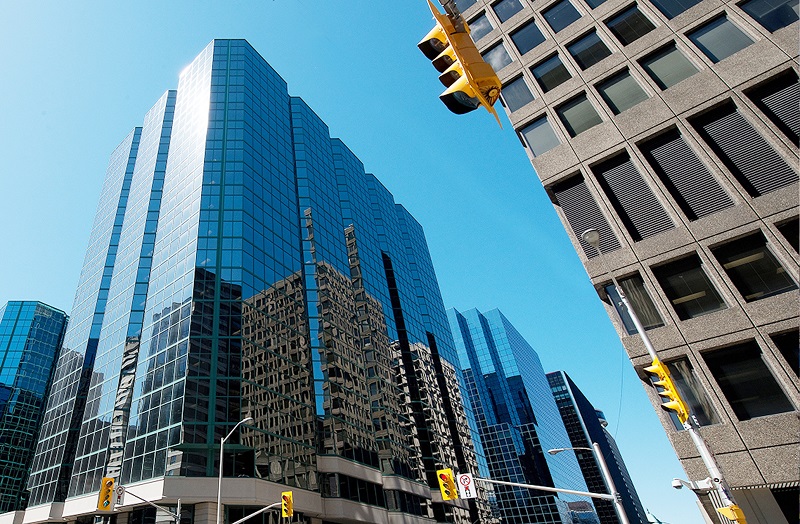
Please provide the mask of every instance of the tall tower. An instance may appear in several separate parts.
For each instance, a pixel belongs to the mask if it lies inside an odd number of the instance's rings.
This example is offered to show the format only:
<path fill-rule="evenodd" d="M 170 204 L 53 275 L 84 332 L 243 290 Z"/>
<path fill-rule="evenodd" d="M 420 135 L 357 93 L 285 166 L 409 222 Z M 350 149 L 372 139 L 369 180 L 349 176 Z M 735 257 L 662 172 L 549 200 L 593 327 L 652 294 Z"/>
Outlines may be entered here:
<path fill-rule="evenodd" d="M 675 426 L 642 371 L 649 359 L 635 330 L 610 291 L 611 270 L 632 302 L 659 354 L 677 377 L 682 395 L 691 401 L 724 474 L 750 523 L 797 522 L 800 434 L 797 352 L 800 303 L 798 299 L 798 152 L 800 87 L 798 83 L 797 0 L 686 0 L 457 0 L 485 59 L 493 65 L 504 85 L 502 99 L 512 124 L 614 324 L 690 480 L 709 477 L 688 434 Z M 592 227 L 600 232 L 600 252 L 580 240 L 581 233 Z M 713 500 L 703 497 L 707 513 L 717 519 Z"/>
<path fill-rule="evenodd" d="M 483 313 L 475 309 L 463 312 L 450 308 L 448 315 L 462 366 L 470 402 L 473 406 L 486 459 L 486 464 L 480 464 L 481 474 L 495 480 L 588 491 L 574 452 L 565 450 L 556 457 L 546 453 L 550 449 L 571 447 L 571 443 L 538 356 L 535 351 L 498 309 Z M 571 523 L 570 503 L 579 502 L 587 503 L 589 498 L 540 492 L 524 488 L 495 485 L 493 509 L 503 522 L 552 523 Z"/>
<path fill-rule="evenodd" d="M 572 445 L 577 448 L 585 448 L 575 453 L 589 490 L 596 493 L 609 493 L 602 471 L 592 452 L 586 449 L 597 443 L 606 462 L 629 521 L 645 524 L 649 521 L 613 436 L 606 430 L 607 422 L 601 410 L 596 410 L 582 392 L 564 371 L 547 372 L 547 378 Z M 619 519 L 614 506 L 610 501 L 595 498 L 594 503 L 602 524 L 617 524 Z"/>
<path fill-rule="evenodd" d="M 65 313 L 40 302 L 30 301 L 12 301 L 0 307 L 0 472 L 0 513 L 24 510 L 28 501 L 26 484 L 51 382 L 52 373 L 67 322 Z"/>
<path fill-rule="evenodd" d="M 166 92 L 112 155 L 76 297 L 73 322 L 66 336 L 31 477 L 32 507 L 25 521 L 78 520 L 94 514 L 100 480 L 109 476 L 128 488 L 118 502 L 134 521 L 151 511 L 132 495 L 170 506 L 182 498 L 184 518 L 201 524 L 215 519 L 218 472 L 222 469 L 226 520 L 232 521 L 279 499 L 281 491 L 294 488 L 295 522 L 471 522 L 481 517 L 482 505 L 440 501 L 434 470 L 447 466 L 473 472 L 477 460 L 470 428 L 471 410 L 463 408 L 458 385 L 463 381 L 422 228 L 340 140 L 330 138 L 327 127 L 301 99 L 289 96 L 285 82 L 245 40 L 214 40 L 182 73 L 176 90 Z M 414 372 L 413 356 L 424 353 L 430 369 L 423 375 Z M 230 433 L 220 465 L 220 440 Z"/>

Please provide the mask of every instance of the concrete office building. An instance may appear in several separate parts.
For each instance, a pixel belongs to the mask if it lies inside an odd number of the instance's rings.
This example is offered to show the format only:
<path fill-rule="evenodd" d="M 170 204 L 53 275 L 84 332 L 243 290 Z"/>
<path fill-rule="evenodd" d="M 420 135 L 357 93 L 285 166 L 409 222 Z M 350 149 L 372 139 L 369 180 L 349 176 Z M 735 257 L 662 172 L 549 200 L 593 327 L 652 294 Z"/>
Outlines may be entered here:
<path fill-rule="evenodd" d="M 648 520 L 621 454 L 612 435 L 605 429 L 608 424 L 602 411 L 596 410 L 583 393 L 564 371 L 547 372 L 547 378 L 573 448 L 583 448 L 575 453 L 589 491 L 597 493 L 610 493 L 609 489 L 593 453 L 586 449 L 597 443 L 606 462 L 616 489 L 619 494 L 627 517 L 630 522 L 646 524 Z M 595 498 L 594 503 L 602 524 L 619 524 L 619 519 L 614 506 L 610 501 Z"/>
<path fill-rule="evenodd" d="M 32 460 L 50 386 L 54 366 L 67 321 L 65 313 L 40 302 L 32 301 L 12 301 L 0 307 L 0 513 L 17 512 L 26 509 L 28 498 L 26 483 Z"/>
<path fill-rule="evenodd" d="M 517 330 L 498 309 L 483 313 L 475 309 L 463 312 L 450 308 L 448 315 L 463 371 L 470 403 L 473 407 L 487 463 L 481 465 L 481 475 L 500 481 L 547 486 L 588 492 L 575 452 L 565 451 L 553 456 L 547 450 L 572 446 L 538 355 Z M 537 491 L 525 488 L 495 485 L 492 503 L 495 514 L 502 522 L 523 523 L 571 524 L 575 518 L 582 518 L 581 522 L 600 522 L 589 498 L 566 494 Z"/>
<path fill-rule="evenodd" d="M 798 0 L 458 0 L 479 49 L 504 83 L 503 101 L 513 126 L 607 310 L 690 479 L 699 480 L 708 476 L 688 435 L 675 426 L 641 371 L 650 359 L 628 320 L 608 295 L 611 270 L 625 289 L 663 361 L 667 361 L 705 428 L 701 428 L 750 523 L 797 523 L 798 486 L 800 482 L 800 389 L 798 385 L 798 134 Z M 580 240 L 581 233 L 592 227 L 601 232 L 600 253 Z M 701 495 L 705 510 L 715 522 L 714 500 Z"/>
<path fill-rule="evenodd" d="M 459 395 L 463 380 L 422 228 L 340 140 L 330 138 L 327 127 L 301 99 L 289 96 L 285 82 L 245 40 L 215 40 L 181 73 L 177 89 L 166 92 L 112 154 L 89 245 L 29 481 L 31 500 L 24 523 L 94 521 L 101 478 L 110 476 L 128 489 L 117 503 L 116 523 L 152 522 L 156 512 L 133 495 L 173 508 L 181 499 L 183 524 L 214 522 L 219 469 L 223 470 L 223 519 L 228 523 L 278 500 L 283 489 L 294 490 L 294 522 L 469 523 L 487 516 L 488 506 L 477 501 L 442 502 L 435 471 L 443 466 L 474 472 L 477 467 L 472 414 Z M 220 440 L 232 431 L 219 464 Z"/>

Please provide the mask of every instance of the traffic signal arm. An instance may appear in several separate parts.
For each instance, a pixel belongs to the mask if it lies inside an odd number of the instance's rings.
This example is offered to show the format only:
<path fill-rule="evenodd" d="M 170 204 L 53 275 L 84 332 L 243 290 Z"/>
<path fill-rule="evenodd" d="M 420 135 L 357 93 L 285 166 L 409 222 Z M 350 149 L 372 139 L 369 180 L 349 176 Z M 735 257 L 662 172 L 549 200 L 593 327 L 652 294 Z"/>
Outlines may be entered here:
<path fill-rule="evenodd" d="M 675 385 L 670 376 L 668 368 L 656 357 L 650 366 L 644 368 L 645 371 L 657 377 L 653 384 L 660 389 L 657 394 L 667 401 L 662 403 L 663 408 L 669 410 L 674 411 L 683 425 L 688 421 L 690 414 L 687 406 L 681 397 Z"/>

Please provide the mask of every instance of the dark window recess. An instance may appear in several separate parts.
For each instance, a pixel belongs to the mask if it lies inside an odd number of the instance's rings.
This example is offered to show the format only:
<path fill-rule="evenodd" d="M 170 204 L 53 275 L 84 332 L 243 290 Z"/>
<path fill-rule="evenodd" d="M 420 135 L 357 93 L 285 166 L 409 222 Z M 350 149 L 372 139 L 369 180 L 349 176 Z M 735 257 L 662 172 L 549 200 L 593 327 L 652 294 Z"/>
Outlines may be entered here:
<path fill-rule="evenodd" d="M 800 251 L 799 240 L 800 232 L 798 216 L 796 217 L 777 225 L 777 229 L 786 239 L 796 252 Z"/>
<path fill-rule="evenodd" d="M 757 21 L 769 31 L 774 32 L 793 23 L 798 20 L 798 0 L 749 0 L 739 4 L 739 7 Z"/>
<path fill-rule="evenodd" d="M 653 268 L 653 272 L 680 319 L 685 320 L 698 317 L 706 314 L 726 309 L 726 305 L 703 270 L 700 258 L 696 254 L 658 267 Z"/>
<path fill-rule="evenodd" d="M 499 19 L 501 23 L 506 21 L 517 13 L 521 11 L 523 7 L 519 0 L 501 0 L 493 5 L 492 7 Z"/>
<path fill-rule="evenodd" d="M 751 196 L 759 196 L 776 190 L 798 181 L 798 175 L 759 133 L 753 127 L 737 109 L 733 103 L 729 102 L 720 107 L 690 121 L 700 135 L 704 139 Z"/>
<path fill-rule="evenodd" d="M 535 66 L 531 70 L 533 74 L 540 86 L 543 92 L 547 92 L 570 79 L 571 76 L 563 64 L 560 60 L 558 55 L 555 55 Z"/>
<path fill-rule="evenodd" d="M 592 168 L 598 180 L 613 206 L 625 225 L 634 241 L 638 241 L 655 235 L 670 229 L 674 228 L 674 224 L 626 153 L 615 157 Z"/>
<path fill-rule="evenodd" d="M 700 426 L 704 426 L 719 423 L 719 418 L 710 400 L 687 358 L 674 361 L 668 362 L 666 364 L 672 378 L 682 398 L 687 405 L 690 411 L 696 418 Z M 669 410 L 670 415 L 677 430 L 685 429 L 673 411 Z"/>
<path fill-rule="evenodd" d="M 554 32 L 558 33 L 579 19 L 581 15 L 568 0 L 562 0 L 541 13 Z"/>
<path fill-rule="evenodd" d="M 797 287 L 786 271 L 768 249 L 766 239 L 760 231 L 712 249 L 715 256 L 733 283 L 746 301 L 750 302 L 796 289 Z"/>
<path fill-rule="evenodd" d="M 510 35 L 521 56 L 525 54 L 546 40 L 545 38 L 534 22 L 532 21 Z"/>
<path fill-rule="evenodd" d="M 671 19 L 682 13 L 700 2 L 702 0 L 651 0 L 656 7 L 666 18 Z"/>
<path fill-rule="evenodd" d="M 791 331 L 769 336 L 796 376 L 800 376 L 800 331 L 796 329 Z"/>
<path fill-rule="evenodd" d="M 638 39 L 651 31 L 655 28 L 654 24 L 643 14 L 639 11 L 638 6 L 634 5 L 607 21 L 606 24 L 611 31 L 619 40 L 623 45 L 627 45 Z"/>
<path fill-rule="evenodd" d="M 579 241 L 587 258 L 593 258 L 599 255 L 594 247 L 580 240 L 580 235 L 585 231 L 592 228 L 598 229 L 600 236 L 600 250 L 605 254 L 621 248 L 617 239 L 588 189 L 582 176 L 578 175 L 552 187 L 556 202 L 561 208 L 575 236 Z"/>
<path fill-rule="evenodd" d="M 800 497 L 800 488 L 796 487 L 775 487 L 770 490 L 788 523 L 800 522 L 800 505 L 797 504 Z"/>
<path fill-rule="evenodd" d="M 645 157 L 673 198 L 691 221 L 701 218 L 734 205 L 733 201 L 706 167 L 698 158 L 677 130 L 673 129 L 643 144 L 641 149 Z"/>
<path fill-rule="evenodd" d="M 572 55 L 579 67 L 584 70 L 599 62 L 603 59 L 611 55 L 611 52 L 596 33 L 596 31 L 595 30 L 567 46 L 568 51 Z"/>
<path fill-rule="evenodd" d="M 664 325 L 663 321 L 644 286 L 644 282 L 640 275 L 639 274 L 617 280 L 619 284 L 645 330 L 649 330 Z M 622 305 L 621 300 L 613 284 L 605 285 L 605 290 L 617 312 L 629 336 L 638 332 L 627 309 Z"/>
<path fill-rule="evenodd" d="M 585 0 L 585 2 L 589 7 L 593 9 L 603 4 L 606 0 Z"/>
<path fill-rule="evenodd" d="M 760 348 L 753 340 L 738 345 L 703 353 L 704 360 L 738 419 L 747 420 L 757 417 L 793 411 L 792 405 L 762 359 Z"/>
<path fill-rule="evenodd" d="M 793 143 L 797 144 L 800 137 L 800 112 L 798 108 L 800 104 L 800 86 L 797 74 L 791 69 L 770 79 L 751 90 L 747 92 L 748 96 L 761 110 Z"/>
<path fill-rule="evenodd" d="M 534 100 L 534 98 L 523 77 L 519 77 L 505 84 L 502 89 L 502 99 L 511 112 L 515 111 L 521 108 L 530 102 Z"/>

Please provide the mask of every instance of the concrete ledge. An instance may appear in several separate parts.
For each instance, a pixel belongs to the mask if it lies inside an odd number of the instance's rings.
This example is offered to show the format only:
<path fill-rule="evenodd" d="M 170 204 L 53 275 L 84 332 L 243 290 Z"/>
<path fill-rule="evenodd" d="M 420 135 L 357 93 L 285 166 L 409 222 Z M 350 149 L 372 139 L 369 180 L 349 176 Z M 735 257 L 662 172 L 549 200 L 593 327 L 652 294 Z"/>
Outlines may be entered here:
<path fill-rule="evenodd" d="M 66 520 L 62 518 L 64 503 L 51 503 L 48 504 L 27 508 L 22 524 L 61 521 Z"/>
<path fill-rule="evenodd" d="M 15 511 L 13 512 L 8 512 L 0 515 L 0 524 L 22 524 L 24 519 L 25 511 Z"/>

